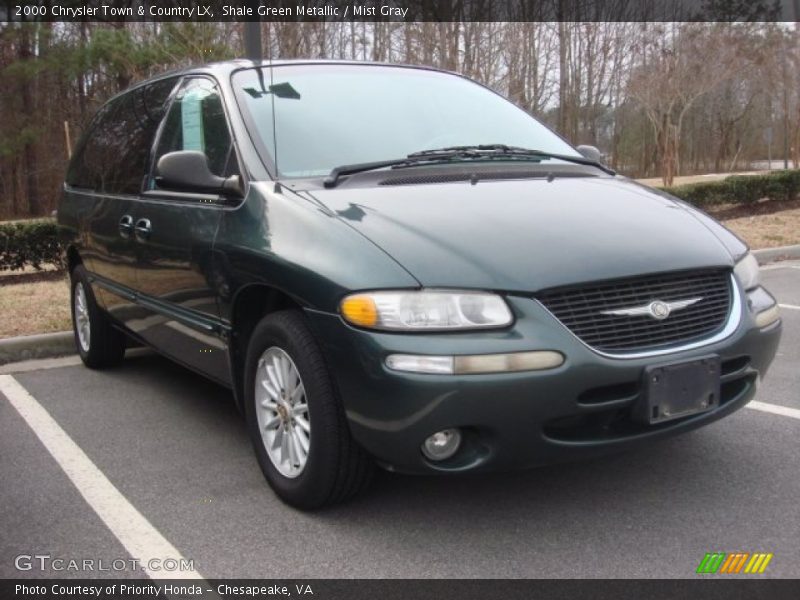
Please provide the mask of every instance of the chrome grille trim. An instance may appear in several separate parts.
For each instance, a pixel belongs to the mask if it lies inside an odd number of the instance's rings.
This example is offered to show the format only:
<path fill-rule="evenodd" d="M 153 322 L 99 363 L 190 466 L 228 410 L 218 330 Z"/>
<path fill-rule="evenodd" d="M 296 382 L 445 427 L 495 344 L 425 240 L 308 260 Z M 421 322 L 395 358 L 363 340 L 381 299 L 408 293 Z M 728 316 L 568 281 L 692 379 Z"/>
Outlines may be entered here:
<path fill-rule="evenodd" d="M 588 349 L 601 356 L 614 359 L 626 359 L 631 360 L 673 354 L 693 350 L 717 343 L 730 337 L 738 328 L 742 320 L 742 292 L 732 272 L 729 276 L 730 280 L 731 301 L 727 319 L 723 328 L 709 337 L 684 344 L 663 348 L 648 350 L 625 352 L 610 352 L 601 350 L 586 343 L 550 311 L 545 304 L 535 297 L 531 298 L 575 339 Z"/>

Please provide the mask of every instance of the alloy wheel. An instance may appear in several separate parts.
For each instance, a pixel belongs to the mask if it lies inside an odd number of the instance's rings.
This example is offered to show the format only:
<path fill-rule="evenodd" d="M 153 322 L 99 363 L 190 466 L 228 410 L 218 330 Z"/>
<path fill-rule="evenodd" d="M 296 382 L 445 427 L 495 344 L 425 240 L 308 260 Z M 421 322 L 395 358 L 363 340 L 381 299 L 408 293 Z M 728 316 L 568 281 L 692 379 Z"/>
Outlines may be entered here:
<path fill-rule="evenodd" d="M 311 439 L 311 430 L 308 405 L 303 381 L 294 362 L 288 354 L 280 348 L 274 346 L 267 349 L 260 357 L 255 376 L 255 407 L 261 437 L 268 456 L 276 469 L 286 478 L 296 478 L 302 473 L 307 463 Z"/>
<path fill-rule="evenodd" d="M 76 329 L 80 346 L 84 352 L 88 352 L 90 348 L 90 337 L 91 329 L 90 318 L 86 294 L 82 283 L 78 282 L 75 287 L 74 298 L 74 316 Z"/>

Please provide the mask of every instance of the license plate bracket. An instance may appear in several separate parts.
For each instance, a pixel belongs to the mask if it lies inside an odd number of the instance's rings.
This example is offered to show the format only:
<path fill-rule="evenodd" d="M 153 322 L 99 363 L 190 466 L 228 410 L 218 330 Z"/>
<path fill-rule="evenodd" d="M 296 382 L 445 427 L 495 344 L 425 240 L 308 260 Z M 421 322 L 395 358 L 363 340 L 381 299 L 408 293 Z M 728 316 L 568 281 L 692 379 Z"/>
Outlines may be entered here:
<path fill-rule="evenodd" d="M 710 355 L 693 360 L 650 366 L 645 368 L 644 373 L 643 395 L 634 410 L 634 416 L 640 421 L 650 424 L 656 424 L 708 411 L 720 406 L 720 358 L 716 355 Z"/>

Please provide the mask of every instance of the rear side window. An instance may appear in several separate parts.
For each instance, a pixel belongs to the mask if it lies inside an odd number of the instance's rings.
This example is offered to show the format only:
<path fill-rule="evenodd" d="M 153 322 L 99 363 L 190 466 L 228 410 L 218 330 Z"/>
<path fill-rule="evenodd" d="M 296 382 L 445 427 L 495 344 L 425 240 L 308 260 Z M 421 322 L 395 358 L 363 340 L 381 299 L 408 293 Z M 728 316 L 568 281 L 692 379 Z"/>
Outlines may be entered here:
<path fill-rule="evenodd" d="M 156 161 L 165 154 L 176 151 L 191 150 L 202 152 L 206 155 L 211 172 L 219 176 L 227 176 L 236 172 L 235 161 L 232 157 L 232 144 L 221 96 L 215 82 L 205 78 L 193 78 L 187 80 L 178 92 L 166 118 L 155 156 Z"/>
<path fill-rule="evenodd" d="M 150 151 L 159 124 L 163 116 L 168 98 L 178 79 L 170 78 L 139 87 L 117 98 L 103 107 L 95 118 L 89 130 L 77 149 L 69 168 L 67 182 L 71 185 L 107 193 L 138 194 L 149 165 Z"/>

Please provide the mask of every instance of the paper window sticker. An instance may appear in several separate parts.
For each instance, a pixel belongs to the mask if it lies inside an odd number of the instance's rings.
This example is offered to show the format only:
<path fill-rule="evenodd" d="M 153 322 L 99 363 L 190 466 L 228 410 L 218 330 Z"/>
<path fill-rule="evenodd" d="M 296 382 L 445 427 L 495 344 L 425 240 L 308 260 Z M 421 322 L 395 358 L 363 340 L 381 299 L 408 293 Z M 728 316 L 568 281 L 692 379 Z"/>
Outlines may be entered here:
<path fill-rule="evenodd" d="M 205 151 L 205 146 L 203 122 L 202 107 L 202 101 L 208 96 L 208 91 L 200 89 L 191 89 L 186 92 L 181 103 L 183 150 Z"/>

